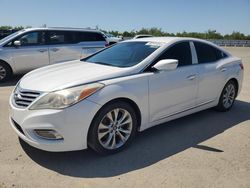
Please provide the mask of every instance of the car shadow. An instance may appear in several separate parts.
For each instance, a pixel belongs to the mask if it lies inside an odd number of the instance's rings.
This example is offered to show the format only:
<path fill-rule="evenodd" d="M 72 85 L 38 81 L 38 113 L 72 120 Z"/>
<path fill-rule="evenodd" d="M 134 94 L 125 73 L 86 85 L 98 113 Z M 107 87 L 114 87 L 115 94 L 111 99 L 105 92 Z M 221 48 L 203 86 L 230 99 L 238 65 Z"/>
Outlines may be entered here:
<path fill-rule="evenodd" d="M 12 77 L 8 80 L 6 82 L 0 83 L 0 87 L 2 87 L 15 86 L 20 79 L 21 79 L 23 75 L 16 75 Z"/>
<path fill-rule="evenodd" d="M 108 156 L 100 156 L 89 150 L 55 153 L 42 151 L 34 148 L 19 140 L 24 150 L 30 158 L 40 165 L 46 168 L 68 176 L 89 178 L 100 177 L 111 177 L 143 168 L 149 166 L 189 148 L 192 147 L 210 152 L 223 152 L 223 148 L 213 148 L 198 144 L 221 133 L 230 128 L 250 119 L 250 103 L 240 101 L 236 101 L 234 107 L 228 112 L 224 113 L 215 111 L 210 109 L 166 123 L 156 126 L 138 134 L 133 143 L 126 149 L 119 153 Z"/>

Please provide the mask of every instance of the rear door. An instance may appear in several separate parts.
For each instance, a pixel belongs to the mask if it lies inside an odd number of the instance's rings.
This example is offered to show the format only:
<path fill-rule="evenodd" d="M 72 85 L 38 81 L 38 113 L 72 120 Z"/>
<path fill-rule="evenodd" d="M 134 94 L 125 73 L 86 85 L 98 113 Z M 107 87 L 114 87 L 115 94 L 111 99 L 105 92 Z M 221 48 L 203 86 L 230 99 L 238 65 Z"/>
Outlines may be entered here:
<path fill-rule="evenodd" d="M 48 32 L 48 36 L 49 52 L 50 64 L 73 60 L 80 59 L 81 55 L 81 46 L 79 45 L 74 31 L 51 30 L 50 30 Z"/>
<path fill-rule="evenodd" d="M 84 58 L 104 48 L 105 47 L 107 43 L 105 38 L 103 34 L 98 32 L 85 31 L 83 32 L 78 32 L 78 40 L 79 44 L 81 47 L 81 58 Z"/>
<path fill-rule="evenodd" d="M 220 64 L 227 55 L 223 52 L 216 48 L 208 44 L 200 42 L 193 42 L 195 47 L 198 61 L 198 65 L 197 66 L 199 74 L 198 92 L 197 101 L 197 105 L 213 102 L 218 96 L 220 89 L 225 82 L 224 78 L 225 78 L 226 71 L 227 71 L 225 67 L 221 66 L 220 65 Z"/>

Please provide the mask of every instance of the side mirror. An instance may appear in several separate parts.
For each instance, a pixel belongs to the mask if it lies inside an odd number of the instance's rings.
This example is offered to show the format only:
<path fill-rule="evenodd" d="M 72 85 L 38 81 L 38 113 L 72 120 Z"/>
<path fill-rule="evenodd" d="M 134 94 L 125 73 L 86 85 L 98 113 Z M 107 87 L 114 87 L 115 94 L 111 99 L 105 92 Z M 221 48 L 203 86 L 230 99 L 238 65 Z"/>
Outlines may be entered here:
<path fill-rule="evenodd" d="M 18 40 L 16 42 L 15 40 L 13 44 L 15 44 L 13 45 L 17 47 L 21 46 L 21 42 Z"/>
<path fill-rule="evenodd" d="M 158 71 L 162 71 L 175 70 L 177 68 L 178 64 L 178 60 L 174 59 L 165 59 L 161 60 L 154 65 L 153 68 L 157 69 Z"/>

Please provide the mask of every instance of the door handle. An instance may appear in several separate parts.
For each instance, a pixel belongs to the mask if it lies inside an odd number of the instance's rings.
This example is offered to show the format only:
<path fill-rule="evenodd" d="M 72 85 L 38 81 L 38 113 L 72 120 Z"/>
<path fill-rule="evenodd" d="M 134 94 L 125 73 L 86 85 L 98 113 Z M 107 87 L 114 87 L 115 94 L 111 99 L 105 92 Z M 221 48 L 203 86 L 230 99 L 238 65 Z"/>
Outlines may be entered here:
<path fill-rule="evenodd" d="M 196 77 L 196 75 L 190 75 L 186 77 L 188 78 L 186 79 L 190 80 L 194 80 Z"/>
<path fill-rule="evenodd" d="M 220 69 L 221 72 L 225 72 L 227 69 L 228 68 L 222 67 Z"/>
<path fill-rule="evenodd" d="M 38 51 L 42 53 L 47 51 L 47 49 L 39 49 Z"/>
<path fill-rule="evenodd" d="M 53 48 L 49 50 L 52 50 L 50 51 L 56 52 L 60 50 L 57 48 Z"/>

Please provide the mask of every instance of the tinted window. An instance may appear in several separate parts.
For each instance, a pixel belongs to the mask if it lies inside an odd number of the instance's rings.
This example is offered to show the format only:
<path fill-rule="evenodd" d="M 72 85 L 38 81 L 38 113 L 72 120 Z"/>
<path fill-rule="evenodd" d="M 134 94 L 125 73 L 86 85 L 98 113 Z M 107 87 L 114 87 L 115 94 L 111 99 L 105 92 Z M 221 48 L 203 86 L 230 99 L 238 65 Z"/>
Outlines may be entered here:
<path fill-rule="evenodd" d="M 18 37 L 14 39 L 14 40 L 7 44 L 7 46 L 12 46 L 14 41 L 15 41 L 19 40 L 21 44 L 21 46 L 26 46 L 41 45 L 45 44 L 45 33 L 41 31 L 37 31 L 33 32 L 29 32 Z"/>
<path fill-rule="evenodd" d="M 191 65 L 192 63 L 192 57 L 189 42 L 180 42 L 182 43 L 175 44 L 175 45 L 171 47 L 158 58 L 156 62 L 163 59 L 177 59 L 179 63 L 178 62 L 178 67 L 181 66 Z"/>
<path fill-rule="evenodd" d="M 105 40 L 102 34 L 101 33 L 91 32 L 77 32 L 78 38 L 78 42 L 93 41 L 105 41 Z"/>
<path fill-rule="evenodd" d="M 49 31 L 48 37 L 50 45 L 51 44 L 71 44 L 76 42 L 75 40 L 75 36 L 72 34 L 75 32 L 67 31 Z"/>
<path fill-rule="evenodd" d="M 209 45 L 202 43 L 198 42 L 194 42 L 195 47 L 199 63 L 205 63 L 214 62 L 227 56 L 226 55 L 226 54 L 218 49 L 215 48 Z"/>
<path fill-rule="evenodd" d="M 123 43 L 120 43 L 115 45 L 100 52 L 85 59 L 82 59 L 85 61 L 99 64 L 103 64 L 112 66 L 123 67 L 127 67 L 132 66 L 137 64 L 143 60 L 152 53 L 160 46 L 156 44 L 157 43 L 152 44 L 145 42 L 127 42 Z"/>
<path fill-rule="evenodd" d="M 217 60 L 227 57 L 227 55 L 222 51 L 218 49 L 214 48 L 216 54 Z"/>

